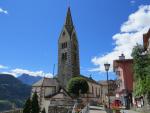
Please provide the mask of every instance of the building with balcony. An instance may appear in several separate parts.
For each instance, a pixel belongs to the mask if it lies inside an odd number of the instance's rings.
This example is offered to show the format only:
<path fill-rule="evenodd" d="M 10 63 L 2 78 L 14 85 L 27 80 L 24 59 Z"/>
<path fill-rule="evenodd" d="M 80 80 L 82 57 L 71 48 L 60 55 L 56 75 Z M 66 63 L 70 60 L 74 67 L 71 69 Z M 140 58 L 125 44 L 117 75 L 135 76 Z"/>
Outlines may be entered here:
<path fill-rule="evenodd" d="M 117 78 L 117 83 L 116 96 L 119 97 L 117 98 L 121 100 L 126 107 L 127 108 L 129 108 L 132 103 L 132 99 L 133 85 L 133 59 L 125 59 L 125 57 L 123 53 L 121 56 L 120 55 L 118 60 L 114 60 L 113 63 L 113 67 L 115 74 L 116 72 Z"/>

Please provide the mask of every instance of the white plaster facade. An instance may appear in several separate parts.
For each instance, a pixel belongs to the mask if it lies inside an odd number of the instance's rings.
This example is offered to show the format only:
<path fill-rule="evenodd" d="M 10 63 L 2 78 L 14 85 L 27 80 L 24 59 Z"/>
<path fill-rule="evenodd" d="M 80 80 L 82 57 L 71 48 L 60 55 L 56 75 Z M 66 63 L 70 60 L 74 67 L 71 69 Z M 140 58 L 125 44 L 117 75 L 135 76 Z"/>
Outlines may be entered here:
<path fill-rule="evenodd" d="M 33 95 L 34 92 L 37 92 L 39 104 L 42 111 L 43 107 L 44 109 L 45 107 L 46 113 L 48 113 L 48 106 L 50 105 L 50 101 L 44 97 L 51 95 L 55 93 L 59 90 L 59 85 L 56 79 L 50 78 L 45 78 L 45 77 L 36 83 L 32 85 L 32 91 L 31 95 Z"/>

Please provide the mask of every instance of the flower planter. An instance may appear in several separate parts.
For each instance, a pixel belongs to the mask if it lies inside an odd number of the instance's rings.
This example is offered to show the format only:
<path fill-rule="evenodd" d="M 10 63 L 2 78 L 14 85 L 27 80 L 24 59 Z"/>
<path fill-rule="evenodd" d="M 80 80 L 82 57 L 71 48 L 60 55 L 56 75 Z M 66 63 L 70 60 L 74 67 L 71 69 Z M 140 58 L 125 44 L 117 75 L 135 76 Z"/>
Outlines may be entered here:
<path fill-rule="evenodd" d="M 120 110 L 113 110 L 113 113 L 121 113 Z"/>
<path fill-rule="evenodd" d="M 117 106 L 112 106 L 113 113 L 121 113 L 120 110 L 121 109 Z"/>

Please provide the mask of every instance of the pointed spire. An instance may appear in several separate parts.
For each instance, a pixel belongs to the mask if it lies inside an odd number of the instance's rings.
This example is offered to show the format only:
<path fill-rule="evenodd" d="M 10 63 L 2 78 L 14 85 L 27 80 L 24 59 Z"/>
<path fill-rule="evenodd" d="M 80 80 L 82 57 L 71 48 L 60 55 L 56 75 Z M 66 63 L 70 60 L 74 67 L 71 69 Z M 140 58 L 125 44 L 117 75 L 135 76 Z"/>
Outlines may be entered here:
<path fill-rule="evenodd" d="M 66 17 L 65 26 L 70 36 L 71 36 L 72 32 L 74 28 L 74 27 L 72 19 L 70 7 L 68 7 L 67 16 Z"/>
<path fill-rule="evenodd" d="M 68 25 L 73 26 L 73 23 L 71 13 L 70 7 L 68 7 L 68 9 L 66 19 L 65 25 Z"/>

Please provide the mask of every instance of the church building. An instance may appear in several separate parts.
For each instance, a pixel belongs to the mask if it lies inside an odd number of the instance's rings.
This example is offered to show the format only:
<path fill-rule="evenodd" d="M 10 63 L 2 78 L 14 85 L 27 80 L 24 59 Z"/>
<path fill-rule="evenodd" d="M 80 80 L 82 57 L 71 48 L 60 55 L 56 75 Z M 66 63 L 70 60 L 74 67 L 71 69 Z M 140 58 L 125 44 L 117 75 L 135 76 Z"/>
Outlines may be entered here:
<path fill-rule="evenodd" d="M 77 36 L 73 22 L 73 19 L 72 19 L 70 7 L 69 6 L 67 13 L 64 25 L 59 37 L 58 42 L 58 72 L 56 77 L 52 78 L 47 78 L 45 77 L 41 80 L 34 84 L 33 83 L 32 90 L 32 94 L 36 91 L 38 95 L 39 99 L 38 98 L 39 102 L 41 109 L 41 111 L 44 107 L 46 109 L 46 113 L 53 113 L 51 107 L 55 106 L 55 107 L 60 105 L 61 106 L 71 106 L 71 103 L 73 106 L 73 101 L 72 97 L 68 94 L 67 89 L 67 84 L 70 79 L 74 77 L 82 77 L 86 80 L 87 80 L 89 86 L 89 90 L 87 94 L 81 96 L 84 101 L 87 101 L 92 104 L 92 103 L 97 102 L 95 103 L 101 102 L 102 92 L 102 86 L 96 81 L 91 78 L 93 77 L 87 77 L 80 74 L 80 68 L 79 49 L 79 45 L 78 41 Z"/>

